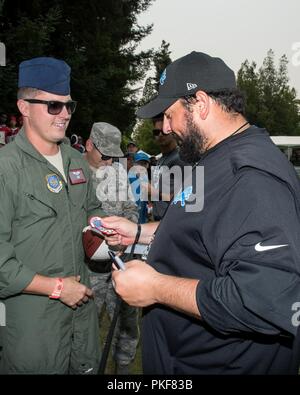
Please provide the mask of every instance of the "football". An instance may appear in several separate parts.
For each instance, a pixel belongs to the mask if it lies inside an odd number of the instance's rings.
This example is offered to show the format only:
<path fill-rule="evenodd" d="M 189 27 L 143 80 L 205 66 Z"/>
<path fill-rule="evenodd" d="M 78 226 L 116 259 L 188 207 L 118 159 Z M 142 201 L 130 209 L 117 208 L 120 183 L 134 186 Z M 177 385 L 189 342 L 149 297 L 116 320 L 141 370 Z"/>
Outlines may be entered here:
<path fill-rule="evenodd" d="M 109 249 L 104 239 L 104 237 L 99 234 L 94 232 L 90 226 L 88 226 L 83 229 L 82 237 L 83 247 L 86 255 L 89 259 L 98 261 L 101 260 L 106 260 L 110 259 L 108 252 Z"/>

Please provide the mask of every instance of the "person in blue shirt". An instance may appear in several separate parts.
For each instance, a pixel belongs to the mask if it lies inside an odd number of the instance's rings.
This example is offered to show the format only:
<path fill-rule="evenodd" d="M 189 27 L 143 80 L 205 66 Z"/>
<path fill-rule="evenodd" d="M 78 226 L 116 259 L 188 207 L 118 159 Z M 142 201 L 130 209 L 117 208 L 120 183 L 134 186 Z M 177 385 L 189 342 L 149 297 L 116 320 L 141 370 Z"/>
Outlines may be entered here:
<path fill-rule="evenodd" d="M 134 154 L 133 165 L 128 174 L 129 182 L 130 182 L 135 201 L 138 206 L 139 216 L 138 223 L 142 224 L 148 222 L 148 209 L 147 205 L 148 201 L 148 174 L 147 170 L 150 165 L 150 158 L 147 154 L 142 152 L 137 152 L 139 153 Z"/>

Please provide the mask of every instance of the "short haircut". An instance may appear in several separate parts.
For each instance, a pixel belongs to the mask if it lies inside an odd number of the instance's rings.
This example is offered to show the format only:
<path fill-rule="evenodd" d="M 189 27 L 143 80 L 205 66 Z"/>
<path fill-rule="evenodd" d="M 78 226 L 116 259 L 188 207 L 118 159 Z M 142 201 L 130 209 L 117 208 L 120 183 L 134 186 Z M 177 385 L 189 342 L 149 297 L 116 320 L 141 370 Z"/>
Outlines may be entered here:
<path fill-rule="evenodd" d="M 228 90 L 211 92 L 206 92 L 206 94 L 212 98 L 222 109 L 224 111 L 230 114 L 240 114 L 245 116 L 245 97 L 244 93 L 237 89 L 232 90 Z M 196 98 L 196 94 L 184 97 L 182 101 L 185 107 L 189 109 L 189 104 L 192 104 Z"/>
<path fill-rule="evenodd" d="M 41 91 L 39 89 L 28 87 L 19 88 L 19 89 L 17 93 L 17 98 L 20 99 L 33 98 L 38 95 Z"/>

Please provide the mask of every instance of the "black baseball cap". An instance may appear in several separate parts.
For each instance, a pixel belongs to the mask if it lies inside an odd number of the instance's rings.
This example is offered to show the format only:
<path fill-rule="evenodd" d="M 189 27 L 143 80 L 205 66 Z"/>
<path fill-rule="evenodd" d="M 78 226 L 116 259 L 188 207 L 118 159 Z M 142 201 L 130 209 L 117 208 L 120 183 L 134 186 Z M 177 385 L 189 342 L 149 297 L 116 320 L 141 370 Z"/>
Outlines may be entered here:
<path fill-rule="evenodd" d="M 137 112 L 138 118 L 153 118 L 158 114 L 163 112 L 181 97 L 192 95 L 199 90 L 209 92 L 213 92 L 236 89 L 236 81 L 234 73 L 220 58 L 212 57 L 203 53 L 194 51 L 189 54 L 180 58 L 168 65 L 161 75 L 158 95 L 151 101 L 147 104 L 141 107 Z"/>

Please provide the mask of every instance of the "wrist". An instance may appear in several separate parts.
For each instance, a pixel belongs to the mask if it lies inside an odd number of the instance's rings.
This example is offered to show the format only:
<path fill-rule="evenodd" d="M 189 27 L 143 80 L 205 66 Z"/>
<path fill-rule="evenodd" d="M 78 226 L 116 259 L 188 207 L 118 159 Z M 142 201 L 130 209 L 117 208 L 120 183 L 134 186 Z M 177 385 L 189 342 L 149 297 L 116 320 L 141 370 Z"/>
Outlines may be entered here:
<path fill-rule="evenodd" d="M 141 238 L 140 236 L 141 244 L 149 245 L 147 246 L 151 245 L 154 239 L 155 235 L 155 233 L 149 233 L 151 234 L 145 232 L 145 233 Z"/>
<path fill-rule="evenodd" d="M 49 296 L 50 299 L 59 299 L 61 295 L 61 293 L 63 289 L 63 279 L 61 278 L 56 278 L 55 284 L 54 288 L 52 292 Z"/>
<path fill-rule="evenodd" d="M 152 280 L 152 285 L 153 299 L 154 303 L 164 303 L 164 296 L 165 283 L 168 279 L 168 276 L 165 275 L 155 271 Z"/>

